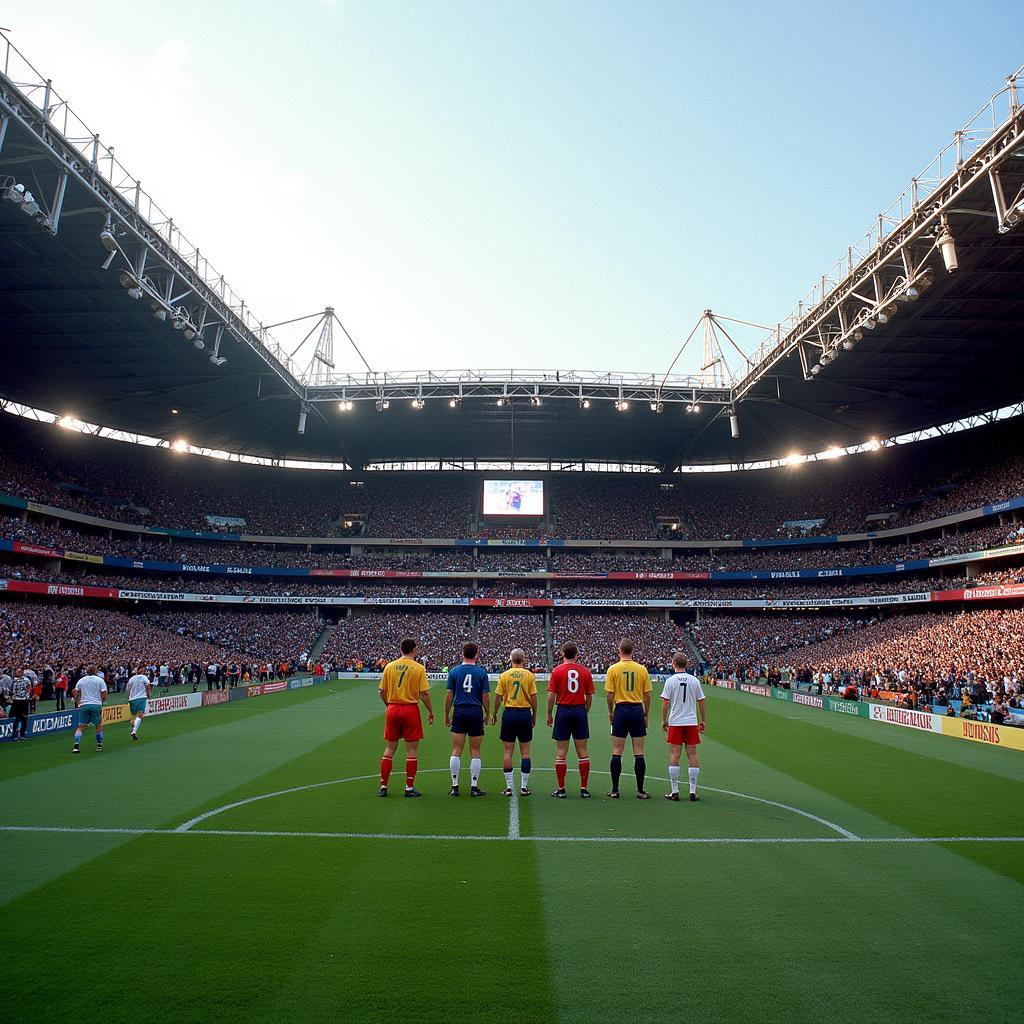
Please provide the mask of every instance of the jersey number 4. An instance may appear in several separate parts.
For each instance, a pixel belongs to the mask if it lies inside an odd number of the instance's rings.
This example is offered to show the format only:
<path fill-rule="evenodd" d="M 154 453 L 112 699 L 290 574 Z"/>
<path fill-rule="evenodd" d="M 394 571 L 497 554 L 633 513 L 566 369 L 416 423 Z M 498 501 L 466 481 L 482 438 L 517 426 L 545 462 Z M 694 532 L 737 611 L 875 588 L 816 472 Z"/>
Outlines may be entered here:
<path fill-rule="evenodd" d="M 463 688 L 466 693 L 472 693 L 473 689 L 473 681 L 471 676 L 465 676 L 463 684 Z"/>

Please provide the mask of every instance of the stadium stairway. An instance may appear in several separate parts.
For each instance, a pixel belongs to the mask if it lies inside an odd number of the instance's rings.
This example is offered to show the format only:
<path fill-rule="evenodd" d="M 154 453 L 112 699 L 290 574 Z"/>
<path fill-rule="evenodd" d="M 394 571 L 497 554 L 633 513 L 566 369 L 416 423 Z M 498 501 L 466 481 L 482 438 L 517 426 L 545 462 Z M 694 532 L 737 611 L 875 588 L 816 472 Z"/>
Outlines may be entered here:
<path fill-rule="evenodd" d="M 315 641 L 310 651 L 309 660 L 314 663 L 320 656 L 337 627 L 337 623 L 328 621 L 324 623 L 324 628 Z"/>
<path fill-rule="evenodd" d="M 693 661 L 694 665 L 698 666 L 704 664 L 704 659 L 692 636 L 688 627 L 682 630 L 683 637 L 687 645 L 689 654 Z"/>

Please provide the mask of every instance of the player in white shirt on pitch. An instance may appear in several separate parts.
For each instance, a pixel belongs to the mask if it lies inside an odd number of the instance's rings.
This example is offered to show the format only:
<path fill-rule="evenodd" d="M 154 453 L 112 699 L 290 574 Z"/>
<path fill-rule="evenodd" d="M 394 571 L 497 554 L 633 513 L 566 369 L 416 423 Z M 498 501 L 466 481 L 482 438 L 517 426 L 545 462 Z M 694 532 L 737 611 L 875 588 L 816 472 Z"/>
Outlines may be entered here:
<path fill-rule="evenodd" d="M 705 697 L 699 679 L 686 671 L 688 660 L 686 655 L 680 652 L 673 656 L 674 674 L 667 679 L 662 692 L 663 712 L 663 726 L 670 749 L 669 766 L 668 770 L 671 790 L 666 796 L 667 800 L 680 801 L 679 786 L 681 751 L 685 745 L 688 762 L 689 796 L 690 801 L 697 802 L 696 788 L 699 771 L 699 762 L 697 756 L 697 745 L 701 742 L 700 735 L 705 731 L 707 718 Z"/>
<path fill-rule="evenodd" d="M 149 676 L 145 674 L 141 666 L 136 668 L 135 673 L 128 679 L 127 688 L 130 713 L 134 716 L 131 732 L 132 741 L 138 741 L 138 734 L 146 709 L 152 686 Z"/>
<path fill-rule="evenodd" d="M 80 741 L 85 728 L 91 724 L 95 726 L 96 734 L 96 751 L 102 751 L 103 729 L 102 719 L 103 703 L 107 700 L 108 691 L 105 681 L 95 668 L 90 666 L 87 671 L 77 682 L 73 692 L 74 699 L 79 710 L 79 720 L 74 736 L 73 753 L 78 754 L 80 750 Z"/>

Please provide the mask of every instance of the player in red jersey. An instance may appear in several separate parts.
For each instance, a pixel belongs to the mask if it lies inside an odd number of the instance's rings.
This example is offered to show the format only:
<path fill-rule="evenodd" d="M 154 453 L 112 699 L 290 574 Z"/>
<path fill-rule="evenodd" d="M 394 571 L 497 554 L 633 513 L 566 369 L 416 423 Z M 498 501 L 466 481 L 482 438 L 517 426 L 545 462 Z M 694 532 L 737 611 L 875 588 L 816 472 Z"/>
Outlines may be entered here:
<path fill-rule="evenodd" d="M 588 751 L 589 727 L 589 714 L 595 689 L 592 674 L 586 667 L 576 661 L 578 650 L 574 643 L 568 642 L 562 645 L 563 662 L 552 670 L 548 687 L 548 711 L 547 724 L 553 727 L 552 735 L 556 742 L 556 767 L 557 789 L 550 795 L 560 799 L 566 798 L 565 783 L 567 767 L 566 759 L 570 738 L 574 741 L 579 764 L 581 798 L 586 799 L 590 797 L 588 786 L 590 763 Z"/>

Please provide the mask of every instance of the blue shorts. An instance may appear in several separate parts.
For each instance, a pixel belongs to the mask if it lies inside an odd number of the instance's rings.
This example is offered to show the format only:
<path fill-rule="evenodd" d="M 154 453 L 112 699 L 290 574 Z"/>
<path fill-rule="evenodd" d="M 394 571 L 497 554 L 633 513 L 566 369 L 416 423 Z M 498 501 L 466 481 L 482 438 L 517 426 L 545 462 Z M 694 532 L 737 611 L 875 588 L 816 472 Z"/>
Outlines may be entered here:
<path fill-rule="evenodd" d="M 147 704 L 147 698 L 143 697 L 130 700 L 129 705 L 130 713 L 133 714 L 145 713 Z"/>
<path fill-rule="evenodd" d="M 90 705 L 81 705 L 79 709 L 78 726 L 94 725 L 99 729 L 102 725 L 102 705 Z"/>
<path fill-rule="evenodd" d="M 623 703 L 615 704 L 610 735 L 617 738 L 636 737 L 644 737 L 647 732 L 643 705 L 638 703 Z"/>
<path fill-rule="evenodd" d="M 506 708 L 502 715 L 500 731 L 500 738 L 503 743 L 509 743 L 517 741 L 521 743 L 528 743 L 532 741 L 533 731 L 533 714 L 530 708 Z"/>
<path fill-rule="evenodd" d="M 590 734 L 588 713 L 584 705 L 559 705 L 556 710 L 552 735 L 556 741 L 579 740 L 589 739 Z"/>
<path fill-rule="evenodd" d="M 451 732 L 458 734 L 467 734 L 472 737 L 476 737 L 484 735 L 483 707 L 464 706 L 466 707 L 455 707 L 452 716 Z"/>

